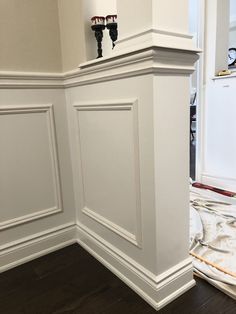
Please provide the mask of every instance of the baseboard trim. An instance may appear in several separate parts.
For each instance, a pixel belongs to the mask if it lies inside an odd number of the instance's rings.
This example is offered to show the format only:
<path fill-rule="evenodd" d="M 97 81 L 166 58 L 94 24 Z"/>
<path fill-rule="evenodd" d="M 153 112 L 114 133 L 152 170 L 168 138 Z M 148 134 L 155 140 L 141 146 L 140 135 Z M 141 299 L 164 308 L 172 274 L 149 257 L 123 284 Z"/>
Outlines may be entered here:
<path fill-rule="evenodd" d="M 207 173 L 202 173 L 201 178 L 201 182 L 205 184 L 228 190 L 235 192 L 236 190 L 236 179 L 234 178 L 219 176 L 214 175 Z"/>
<path fill-rule="evenodd" d="M 195 282 L 192 275 L 192 263 L 190 257 L 161 274 L 157 276 L 139 264 L 123 253 L 82 224 L 75 225 L 74 223 L 69 223 L 13 242 L 0 246 L 0 273 L 62 248 L 77 242 L 81 246 L 118 277 L 139 295 L 157 311 L 194 286 Z"/>
<path fill-rule="evenodd" d="M 0 246 L 0 273 L 30 261 L 39 257 L 60 249 L 77 242 L 76 241 L 76 228 L 74 223 L 70 223 L 54 228 L 45 231 L 4 245 L 5 246 Z"/>
<path fill-rule="evenodd" d="M 191 259 L 189 258 L 176 265 L 162 274 L 157 276 L 141 266 L 137 262 L 133 261 L 127 256 L 105 241 L 82 224 L 77 224 L 77 242 L 86 250 L 124 282 L 156 310 L 159 310 L 195 285 L 195 282 L 193 278 L 192 265 Z"/>

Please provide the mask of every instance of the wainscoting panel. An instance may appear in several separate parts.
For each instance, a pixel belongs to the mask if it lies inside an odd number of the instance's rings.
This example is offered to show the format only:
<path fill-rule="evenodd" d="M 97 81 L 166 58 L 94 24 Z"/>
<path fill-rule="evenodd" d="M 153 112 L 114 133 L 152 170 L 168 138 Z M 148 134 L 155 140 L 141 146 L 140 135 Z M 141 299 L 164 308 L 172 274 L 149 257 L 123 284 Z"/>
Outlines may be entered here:
<path fill-rule="evenodd" d="M 138 129 L 138 105 L 135 99 L 127 100 L 107 101 L 96 103 L 81 103 L 74 105 L 75 109 L 77 124 L 78 143 L 81 156 L 81 169 L 83 189 L 83 201 L 82 212 L 87 216 L 125 239 L 138 246 L 141 246 L 141 216 L 139 166 Z"/>
<path fill-rule="evenodd" d="M 0 160 L 0 189 L 1 209 L 0 230 L 12 227 L 17 225 L 62 211 L 61 188 L 57 152 L 53 111 L 52 105 L 29 105 L 25 106 L 8 106 L 0 107 L 0 145 L 1 149 Z"/>

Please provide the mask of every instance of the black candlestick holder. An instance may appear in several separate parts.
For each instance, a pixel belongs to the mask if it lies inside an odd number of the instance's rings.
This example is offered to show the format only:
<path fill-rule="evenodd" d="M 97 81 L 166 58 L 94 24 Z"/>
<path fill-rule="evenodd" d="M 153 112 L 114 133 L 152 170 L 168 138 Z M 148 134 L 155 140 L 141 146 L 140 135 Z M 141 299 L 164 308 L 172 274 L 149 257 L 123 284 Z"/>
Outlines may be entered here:
<path fill-rule="evenodd" d="M 92 29 L 95 33 L 95 37 L 97 41 L 97 51 L 98 55 L 97 58 L 103 57 L 102 56 L 102 46 L 103 32 L 104 28 L 105 30 L 105 25 L 100 24 L 95 25 L 97 24 L 91 26 Z"/>
<path fill-rule="evenodd" d="M 115 41 L 117 40 L 118 36 L 118 29 L 117 31 L 118 26 L 116 21 L 117 19 L 117 15 L 109 15 L 107 16 L 106 17 L 106 27 L 109 31 L 109 34 L 112 41 L 112 50 L 115 46 Z"/>

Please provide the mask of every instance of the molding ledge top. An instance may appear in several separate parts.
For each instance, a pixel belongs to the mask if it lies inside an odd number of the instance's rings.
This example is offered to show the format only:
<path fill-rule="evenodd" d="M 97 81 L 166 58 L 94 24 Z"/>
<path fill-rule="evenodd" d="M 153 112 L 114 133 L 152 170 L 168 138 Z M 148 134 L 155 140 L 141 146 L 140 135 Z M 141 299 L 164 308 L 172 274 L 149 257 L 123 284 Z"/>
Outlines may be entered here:
<path fill-rule="evenodd" d="M 231 71 L 233 72 L 229 75 L 220 76 L 216 76 L 212 77 L 213 82 L 214 81 L 216 80 L 229 79 L 235 79 L 236 77 L 236 71 Z"/>
<path fill-rule="evenodd" d="M 195 48 L 193 39 L 193 35 L 188 34 L 184 33 L 179 33 L 175 31 L 166 30 L 162 29 L 155 29 L 151 28 L 135 34 L 131 34 L 127 37 L 119 38 L 116 43 L 116 49 L 121 51 L 127 49 L 134 50 L 143 45 L 150 46 L 165 47 L 171 49 L 178 49 L 182 50 L 195 51 Z"/>
<path fill-rule="evenodd" d="M 125 57 L 126 55 L 138 53 L 140 51 L 154 49 L 164 49 L 172 51 L 177 51 L 195 54 L 201 53 L 202 51 L 194 46 L 193 37 L 192 35 L 184 34 L 178 34 L 176 37 L 176 33 L 164 31 L 156 30 L 146 30 L 146 31 L 131 36 L 127 38 L 121 39 L 118 40 L 115 49 L 111 55 L 97 59 L 91 60 L 81 64 L 78 66 L 82 69 L 86 68 L 109 61 L 113 59 Z"/>
<path fill-rule="evenodd" d="M 115 53 L 108 57 L 104 57 L 81 64 L 77 73 L 69 73 L 65 75 L 65 87 L 69 88 L 78 85 L 92 84 L 111 80 L 137 76 L 138 75 L 165 73 L 182 74 L 190 74 L 194 72 L 195 68 L 195 63 L 198 59 L 200 50 L 186 50 L 156 46 L 141 47 L 137 50 L 132 51 L 128 50 L 117 53 Z"/>
<path fill-rule="evenodd" d="M 125 77 L 130 77 L 138 75 L 157 73 L 171 73 L 190 74 L 195 70 L 194 63 L 198 60 L 201 50 L 194 47 L 193 35 L 178 33 L 173 31 L 152 29 L 148 29 L 140 33 L 133 34 L 128 37 L 119 39 L 117 42 L 116 47 L 111 55 L 83 63 L 79 67 L 80 85 L 95 83 L 112 79 L 117 79 Z M 65 83 L 66 87 L 72 87 L 75 82 L 71 75 L 67 75 Z"/>

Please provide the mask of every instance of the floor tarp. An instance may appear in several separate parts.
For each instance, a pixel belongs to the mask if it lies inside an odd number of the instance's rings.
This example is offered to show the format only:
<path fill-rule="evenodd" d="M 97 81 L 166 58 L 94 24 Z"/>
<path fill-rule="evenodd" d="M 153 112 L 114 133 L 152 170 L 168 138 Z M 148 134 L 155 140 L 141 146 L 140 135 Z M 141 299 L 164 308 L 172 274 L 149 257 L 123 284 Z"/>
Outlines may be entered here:
<path fill-rule="evenodd" d="M 224 196 L 209 190 L 200 189 L 190 186 L 190 252 L 193 257 L 193 263 L 196 273 L 227 294 L 236 299 L 236 199 Z"/>

